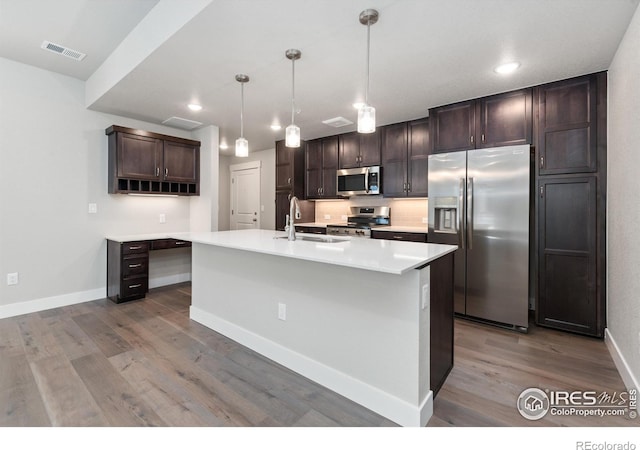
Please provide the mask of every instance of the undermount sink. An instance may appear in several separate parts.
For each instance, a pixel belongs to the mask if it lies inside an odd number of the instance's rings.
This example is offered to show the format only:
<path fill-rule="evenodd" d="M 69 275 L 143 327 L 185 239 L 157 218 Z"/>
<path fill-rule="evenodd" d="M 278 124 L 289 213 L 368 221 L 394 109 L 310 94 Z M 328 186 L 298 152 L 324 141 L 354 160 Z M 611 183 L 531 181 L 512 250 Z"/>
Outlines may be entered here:
<path fill-rule="evenodd" d="M 342 238 L 338 238 L 331 236 L 326 236 L 304 235 L 296 234 L 296 240 L 308 241 L 312 242 L 325 243 L 338 243 L 348 241 L 349 239 Z M 288 239 L 288 236 L 278 236 L 273 239 Z"/>

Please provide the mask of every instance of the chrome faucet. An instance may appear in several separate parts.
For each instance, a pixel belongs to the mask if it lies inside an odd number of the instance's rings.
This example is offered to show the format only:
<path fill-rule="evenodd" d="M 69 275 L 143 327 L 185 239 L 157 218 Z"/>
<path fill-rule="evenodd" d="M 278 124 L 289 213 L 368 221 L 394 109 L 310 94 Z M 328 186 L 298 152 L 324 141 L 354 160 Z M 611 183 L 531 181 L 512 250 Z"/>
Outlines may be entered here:
<path fill-rule="evenodd" d="M 301 219 L 301 214 L 298 200 L 296 196 L 292 196 L 290 199 L 290 207 L 289 214 L 286 218 L 287 226 L 286 224 L 285 230 L 288 231 L 288 241 L 296 241 L 295 230 L 295 224 L 294 226 L 295 219 Z"/>

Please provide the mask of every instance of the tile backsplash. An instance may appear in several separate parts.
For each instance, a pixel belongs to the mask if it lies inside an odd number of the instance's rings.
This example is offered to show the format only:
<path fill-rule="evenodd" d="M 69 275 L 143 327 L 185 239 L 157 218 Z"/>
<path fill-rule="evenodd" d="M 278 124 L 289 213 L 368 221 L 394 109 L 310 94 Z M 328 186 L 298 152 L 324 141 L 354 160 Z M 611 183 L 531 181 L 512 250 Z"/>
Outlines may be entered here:
<path fill-rule="evenodd" d="M 390 207 L 390 214 L 391 224 L 397 226 L 426 226 L 426 222 L 428 215 L 428 199 L 424 198 L 418 199 L 393 199 L 379 198 L 371 196 L 365 196 L 361 197 L 353 197 L 346 200 L 324 201 L 315 201 L 315 222 L 322 223 L 335 223 L 346 222 L 348 216 L 351 215 L 350 206 L 386 206 Z"/>

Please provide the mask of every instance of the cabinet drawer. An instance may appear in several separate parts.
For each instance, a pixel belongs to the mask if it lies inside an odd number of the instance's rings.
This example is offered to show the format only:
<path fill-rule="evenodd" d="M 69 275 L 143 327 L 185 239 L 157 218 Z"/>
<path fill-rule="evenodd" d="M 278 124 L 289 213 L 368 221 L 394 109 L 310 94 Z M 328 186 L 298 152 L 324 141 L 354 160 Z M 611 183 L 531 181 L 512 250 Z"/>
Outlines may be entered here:
<path fill-rule="evenodd" d="M 122 281 L 121 285 L 120 294 L 120 298 L 125 299 L 130 299 L 133 297 L 139 298 L 143 298 L 147 291 L 148 283 L 148 279 L 145 277 L 140 277 L 136 278 L 132 278 L 128 279 Z"/>
<path fill-rule="evenodd" d="M 151 242 L 151 250 L 157 250 L 175 248 L 187 247 L 191 247 L 191 242 L 182 240 L 170 239 L 159 239 Z"/>
<path fill-rule="evenodd" d="M 148 268 L 148 258 L 145 254 L 145 256 L 123 258 L 122 265 L 122 278 L 133 277 L 131 276 L 142 275 L 146 277 Z"/>
<path fill-rule="evenodd" d="M 132 254 L 147 253 L 149 249 L 149 246 L 147 242 L 127 242 L 122 244 L 122 255 Z"/>
<path fill-rule="evenodd" d="M 427 233 L 401 232 L 377 231 L 373 230 L 371 237 L 375 239 L 398 240 L 412 242 L 427 243 Z"/>
<path fill-rule="evenodd" d="M 322 227 L 317 227 L 299 226 L 295 225 L 296 232 L 314 234 L 326 234 L 326 228 Z"/>

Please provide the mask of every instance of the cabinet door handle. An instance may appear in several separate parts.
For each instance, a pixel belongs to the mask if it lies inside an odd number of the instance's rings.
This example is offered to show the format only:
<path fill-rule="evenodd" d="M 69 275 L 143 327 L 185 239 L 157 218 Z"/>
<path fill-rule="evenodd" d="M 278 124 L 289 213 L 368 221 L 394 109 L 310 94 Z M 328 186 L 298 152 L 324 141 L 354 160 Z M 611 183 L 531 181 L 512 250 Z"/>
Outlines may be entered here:
<path fill-rule="evenodd" d="M 324 196 L 324 188 L 322 188 L 324 187 L 320 188 L 322 196 L 323 194 Z"/>
<path fill-rule="evenodd" d="M 541 155 L 540 158 L 540 167 L 541 169 L 544 168 L 544 156 Z"/>
<path fill-rule="evenodd" d="M 165 168 L 165 177 L 168 176 L 168 168 Z"/>
<path fill-rule="evenodd" d="M 136 264 L 129 264 L 129 268 L 137 268 L 142 267 L 142 264 L 140 263 Z"/>
<path fill-rule="evenodd" d="M 484 132 L 481 136 L 482 143 L 485 143 L 485 135 Z"/>
<path fill-rule="evenodd" d="M 473 144 L 474 142 L 474 137 L 472 134 L 470 137 L 470 143 Z"/>
<path fill-rule="evenodd" d="M 288 178 L 287 183 L 287 184 L 291 184 L 291 178 Z"/>
<path fill-rule="evenodd" d="M 406 191 L 407 189 L 407 183 L 405 183 L 407 182 L 403 183 L 403 191 Z"/>
<path fill-rule="evenodd" d="M 129 246 L 129 250 L 137 250 L 142 248 L 142 246 Z"/>
<path fill-rule="evenodd" d="M 160 176 L 159 175 L 160 170 L 159 167 L 156 167 L 156 177 Z"/>
<path fill-rule="evenodd" d="M 143 285 L 141 284 L 137 284 L 133 285 L 130 285 L 128 286 L 130 289 L 137 288 L 141 287 Z"/>
<path fill-rule="evenodd" d="M 411 190 L 411 184 L 409 183 L 407 183 L 407 192 L 410 192 Z"/>
<path fill-rule="evenodd" d="M 540 186 L 540 197 L 543 198 L 544 196 L 544 186 Z"/>

